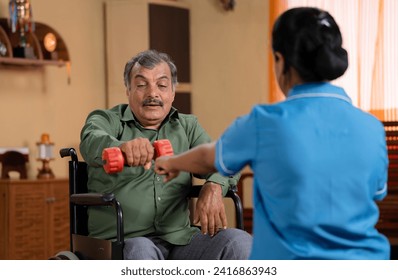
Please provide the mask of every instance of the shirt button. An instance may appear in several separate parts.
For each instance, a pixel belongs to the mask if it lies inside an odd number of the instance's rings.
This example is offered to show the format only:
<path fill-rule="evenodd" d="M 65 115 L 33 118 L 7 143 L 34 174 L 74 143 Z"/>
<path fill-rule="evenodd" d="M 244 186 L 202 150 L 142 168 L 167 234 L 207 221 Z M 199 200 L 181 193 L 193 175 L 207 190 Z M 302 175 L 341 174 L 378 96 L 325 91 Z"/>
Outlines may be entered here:
<path fill-rule="evenodd" d="M 159 202 L 161 199 L 161 197 L 158 197 Z"/>
<path fill-rule="evenodd" d="M 160 181 L 160 177 L 157 176 L 156 179 L 158 181 Z"/>

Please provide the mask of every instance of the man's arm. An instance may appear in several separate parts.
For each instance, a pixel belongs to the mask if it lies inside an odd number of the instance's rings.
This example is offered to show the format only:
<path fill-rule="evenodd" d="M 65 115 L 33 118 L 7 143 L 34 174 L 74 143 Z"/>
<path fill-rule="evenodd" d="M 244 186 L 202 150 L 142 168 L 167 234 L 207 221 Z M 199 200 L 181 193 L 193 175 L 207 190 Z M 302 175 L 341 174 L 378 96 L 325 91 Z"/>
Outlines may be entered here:
<path fill-rule="evenodd" d="M 117 147 L 123 143 L 119 140 L 115 137 L 117 136 L 120 128 L 120 124 L 114 119 L 112 115 L 105 110 L 95 110 L 89 114 L 83 127 L 80 134 L 80 151 L 85 161 L 91 166 L 102 166 L 102 152 L 104 148 L 113 147 Z"/>
<path fill-rule="evenodd" d="M 225 196 L 231 185 L 235 185 L 240 175 L 238 174 L 232 177 L 227 176 L 223 176 L 217 172 L 214 166 L 215 143 L 210 143 L 211 141 L 209 136 L 197 121 L 197 118 L 192 118 L 192 116 L 183 123 L 185 129 L 190 143 L 190 149 L 194 150 L 205 143 L 204 147 L 201 147 L 203 153 L 205 153 L 199 157 L 206 161 L 205 163 L 201 162 L 199 164 L 199 168 L 205 168 L 202 170 L 195 169 L 194 176 L 201 179 L 205 179 L 206 181 L 202 188 L 195 206 L 194 217 L 194 223 L 200 223 L 201 225 L 202 233 L 213 235 L 216 233 L 219 228 L 227 228 L 227 222 L 223 200 L 223 196 Z"/>
<path fill-rule="evenodd" d="M 216 183 L 210 182 L 206 182 L 202 187 L 196 205 L 193 222 L 196 224 L 200 223 L 202 233 L 205 234 L 209 233 L 210 237 L 216 234 L 219 228 L 227 229 L 227 218 L 223 201 L 222 189 L 220 185 Z"/>
<path fill-rule="evenodd" d="M 156 160 L 155 168 L 155 172 L 165 175 L 166 182 L 179 175 L 179 171 L 186 171 L 191 173 L 204 174 L 216 171 L 214 167 L 214 155 L 215 143 L 209 143 L 200 145 L 190 150 L 179 155 L 168 157 L 161 157 Z M 198 199 L 194 213 L 194 223 L 201 223 L 201 230 L 203 234 L 209 234 L 212 236 L 217 232 L 219 228 L 227 228 L 227 220 L 224 205 L 222 199 L 223 198 L 221 185 L 208 181 L 203 186 Z"/>

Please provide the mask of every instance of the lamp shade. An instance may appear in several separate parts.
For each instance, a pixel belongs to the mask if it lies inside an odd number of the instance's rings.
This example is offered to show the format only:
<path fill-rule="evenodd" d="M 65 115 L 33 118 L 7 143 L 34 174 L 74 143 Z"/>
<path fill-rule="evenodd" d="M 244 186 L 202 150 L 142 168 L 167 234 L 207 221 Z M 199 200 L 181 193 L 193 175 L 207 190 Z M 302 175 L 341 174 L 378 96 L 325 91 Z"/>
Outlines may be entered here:
<path fill-rule="evenodd" d="M 38 149 L 38 159 L 52 159 L 53 157 L 53 148 L 54 144 L 50 142 L 49 134 L 43 133 L 41 136 L 41 142 L 39 142 L 37 143 Z"/>

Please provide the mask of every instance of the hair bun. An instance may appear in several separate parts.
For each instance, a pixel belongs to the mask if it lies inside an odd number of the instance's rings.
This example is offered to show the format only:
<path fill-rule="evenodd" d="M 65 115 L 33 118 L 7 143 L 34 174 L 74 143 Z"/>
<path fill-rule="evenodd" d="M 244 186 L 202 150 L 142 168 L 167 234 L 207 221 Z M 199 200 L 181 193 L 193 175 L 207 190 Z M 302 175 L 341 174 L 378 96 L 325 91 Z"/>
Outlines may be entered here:
<path fill-rule="evenodd" d="M 333 80 L 343 75 L 348 67 L 348 54 L 346 50 L 342 47 L 338 47 L 332 50 L 328 44 L 324 44 L 319 47 L 316 53 L 315 62 L 315 70 L 320 78 L 326 80 Z"/>

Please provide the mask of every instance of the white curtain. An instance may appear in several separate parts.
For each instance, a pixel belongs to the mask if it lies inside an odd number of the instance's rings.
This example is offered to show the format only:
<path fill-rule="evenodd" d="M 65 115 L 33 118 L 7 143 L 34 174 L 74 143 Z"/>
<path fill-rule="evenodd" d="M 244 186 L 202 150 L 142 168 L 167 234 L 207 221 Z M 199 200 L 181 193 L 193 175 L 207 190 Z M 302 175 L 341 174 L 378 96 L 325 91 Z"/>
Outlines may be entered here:
<path fill-rule="evenodd" d="M 343 44 L 349 55 L 349 68 L 343 76 L 332 83 L 344 87 L 354 104 L 364 110 L 372 113 L 382 120 L 398 120 L 398 95 L 397 91 L 398 81 L 398 1 L 392 0 L 286 0 L 288 8 L 300 6 L 311 6 L 320 8 L 329 12 L 335 19 L 340 28 L 343 38 Z"/>

